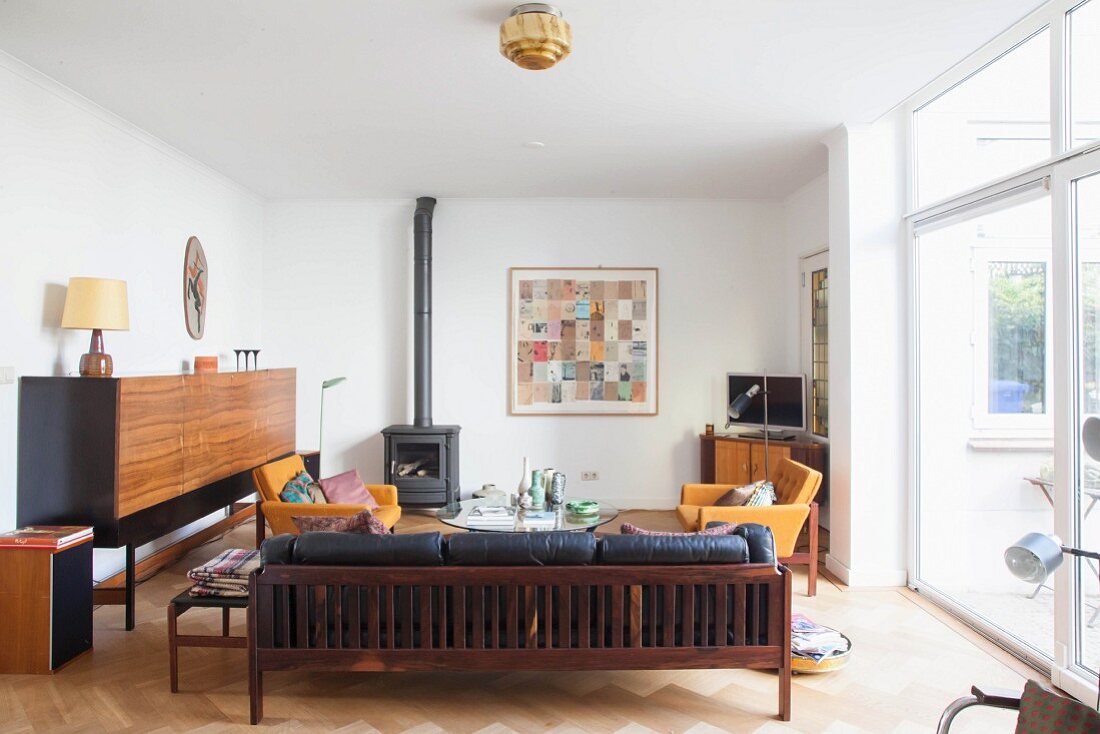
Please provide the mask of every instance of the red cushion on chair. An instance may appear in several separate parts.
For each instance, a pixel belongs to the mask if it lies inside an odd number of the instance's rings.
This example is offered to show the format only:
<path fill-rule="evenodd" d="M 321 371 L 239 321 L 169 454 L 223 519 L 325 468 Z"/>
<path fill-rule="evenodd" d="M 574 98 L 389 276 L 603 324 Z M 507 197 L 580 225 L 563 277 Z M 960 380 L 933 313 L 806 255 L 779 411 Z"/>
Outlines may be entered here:
<path fill-rule="evenodd" d="M 1100 714 L 1092 708 L 1073 699 L 1065 697 L 1045 688 L 1035 681 L 1029 680 L 1026 684 L 1021 699 L 1020 711 L 1017 721 L 1016 734 L 1086 734 L 1100 732 Z"/>

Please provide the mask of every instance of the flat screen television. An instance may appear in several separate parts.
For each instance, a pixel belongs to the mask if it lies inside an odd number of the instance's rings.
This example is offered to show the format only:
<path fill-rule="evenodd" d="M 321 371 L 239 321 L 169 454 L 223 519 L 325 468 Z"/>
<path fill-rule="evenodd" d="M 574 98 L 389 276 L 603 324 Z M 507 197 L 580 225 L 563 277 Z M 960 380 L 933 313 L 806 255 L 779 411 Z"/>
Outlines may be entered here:
<path fill-rule="evenodd" d="M 731 405 L 736 398 L 757 385 L 760 390 L 737 418 L 727 414 L 728 427 L 763 429 L 765 424 L 763 391 L 767 391 L 768 405 L 768 426 L 771 437 L 783 437 L 806 430 L 805 407 L 805 380 L 803 375 L 727 373 L 727 406 Z"/>

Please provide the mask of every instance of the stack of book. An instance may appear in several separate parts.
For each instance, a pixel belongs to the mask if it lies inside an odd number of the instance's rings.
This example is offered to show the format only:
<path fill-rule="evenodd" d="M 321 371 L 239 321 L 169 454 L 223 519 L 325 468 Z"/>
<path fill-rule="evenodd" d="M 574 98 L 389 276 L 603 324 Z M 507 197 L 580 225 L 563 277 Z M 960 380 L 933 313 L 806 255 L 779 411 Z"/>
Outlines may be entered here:
<path fill-rule="evenodd" d="M 26 546 L 33 547 L 59 549 L 90 537 L 93 533 L 93 528 L 89 526 L 28 526 L 0 534 L 0 547 Z"/>
<path fill-rule="evenodd" d="M 522 521 L 525 529 L 544 530 L 555 528 L 557 519 L 555 512 L 543 510 L 539 511 L 529 510 L 524 513 Z"/>
<path fill-rule="evenodd" d="M 468 527 L 479 528 L 509 528 L 515 526 L 515 509 L 510 507 L 498 507 L 480 506 L 472 509 L 467 517 L 466 523 Z"/>

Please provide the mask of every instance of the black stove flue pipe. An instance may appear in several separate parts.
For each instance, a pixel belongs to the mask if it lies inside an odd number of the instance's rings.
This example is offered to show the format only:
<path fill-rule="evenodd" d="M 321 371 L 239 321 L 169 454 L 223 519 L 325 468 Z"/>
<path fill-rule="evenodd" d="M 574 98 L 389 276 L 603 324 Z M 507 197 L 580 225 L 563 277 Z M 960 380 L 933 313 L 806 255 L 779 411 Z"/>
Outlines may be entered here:
<path fill-rule="evenodd" d="M 419 197 L 417 202 L 414 218 L 414 425 L 420 427 L 432 427 L 432 388 L 431 381 L 432 343 L 431 326 L 432 222 L 436 199 L 431 197 Z"/>

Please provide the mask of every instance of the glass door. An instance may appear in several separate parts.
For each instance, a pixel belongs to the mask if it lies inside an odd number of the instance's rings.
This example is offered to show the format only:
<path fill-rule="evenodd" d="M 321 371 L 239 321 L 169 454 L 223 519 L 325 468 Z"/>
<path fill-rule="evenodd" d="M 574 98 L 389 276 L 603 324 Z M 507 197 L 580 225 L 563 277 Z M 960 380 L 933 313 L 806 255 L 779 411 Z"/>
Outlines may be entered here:
<path fill-rule="evenodd" d="M 1057 508 L 1060 522 L 1055 522 L 1058 533 L 1066 546 L 1091 551 L 1100 550 L 1100 152 L 1070 161 L 1059 170 L 1055 178 L 1056 211 L 1065 212 L 1055 225 L 1064 231 L 1068 247 L 1066 262 L 1065 317 L 1058 320 L 1066 332 L 1067 352 L 1072 355 L 1067 383 L 1072 386 L 1067 401 L 1071 418 L 1066 424 L 1066 450 L 1058 463 L 1066 469 L 1064 476 L 1072 478 Z M 1057 622 L 1070 644 L 1057 661 L 1056 683 L 1079 696 L 1095 697 L 1095 677 L 1100 669 L 1100 566 L 1094 560 L 1067 555 L 1060 573 L 1064 588 L 1058 588 L 1062 609 Z"/>
<path fill-rule="evenodd" d="M 1020 535 L 1033 530 L 1050 534 L 1054 528 L 1052 270 L 1051 199 L 1040 186 L 1030 196 L 949 220 L 918 235 L 915 245 L 918 297 L 916 306 L 917 432 L 917 573 L 923 588 L 1030 656 L 1054 659 L 1054 597 L 1050 582 L 1042 586 L 1016 581 L 1005 569 L 1003 553 Z"/>

